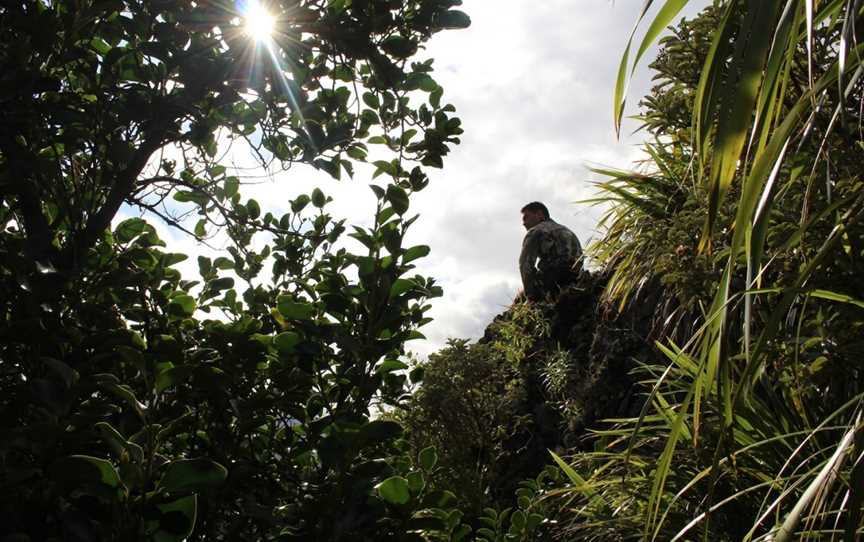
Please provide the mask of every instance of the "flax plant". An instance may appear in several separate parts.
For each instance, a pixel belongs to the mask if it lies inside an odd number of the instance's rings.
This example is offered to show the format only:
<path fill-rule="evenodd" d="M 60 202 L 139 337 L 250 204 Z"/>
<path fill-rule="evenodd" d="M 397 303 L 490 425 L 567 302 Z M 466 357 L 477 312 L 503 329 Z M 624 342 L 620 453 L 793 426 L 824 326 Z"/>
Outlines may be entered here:
<path fill-rule="evenodd" d="M 860 165 L 864 160 L 861 121 L 864 11 L 861 0 L 767 0 L 758 2 L 716 1 L 713 8 L 718 13 L 693 94 L 689 136 L 683 144 L 692 154 L 693 194 L 702 198 L 703 213 L 698 235 L 697 252 L 720 263 L 718 279 L 699 302 L 705 311 L 680 349 L 669 340 L 656 345 L 665 358 L 645 365 L 646 405 L 638 419 L 620 420 L 599 434 L 597 453 L 573 457 L 571 470 L 584 481 L 559 491 L 573 531 L 589 529 L 588 538 L 603 539 L 601 526 L 627 527 L 635 540 L 861 540 L 864 493 L 864 410 L 860 336 L 864 322 L 861 282 L 864 201 Z M 609 295 L 620 303 L 638 295 L 641 284 L 658 272 L 642 218 L 651 214 L 641 200 L 652 182 L 613 173 L 602 198 L 615 202 L 601 253 L 612 266 Z M 614 101 L 615 126 L 620 128 L 628 79 L 650 46 L 686 4 L 687 0 L 646 1 L 636 28 L 643 24 L 653 3 L 660 6 L 640 42 L 632 34 L 621 63 Z"/>

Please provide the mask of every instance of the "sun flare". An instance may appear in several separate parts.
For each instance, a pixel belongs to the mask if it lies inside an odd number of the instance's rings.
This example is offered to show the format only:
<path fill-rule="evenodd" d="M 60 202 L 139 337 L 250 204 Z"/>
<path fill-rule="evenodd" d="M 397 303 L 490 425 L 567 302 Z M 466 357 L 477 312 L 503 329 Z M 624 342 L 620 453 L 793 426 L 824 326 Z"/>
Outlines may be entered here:
<path fill-rule="evenodd" d="M 273 16 L 258 2 L 251 2 L 248 11 L 245 16 L 245 30 L 248 35 L 253 38 L 260 41 L 269 39 L 274 30 L 275 20 Z"/>

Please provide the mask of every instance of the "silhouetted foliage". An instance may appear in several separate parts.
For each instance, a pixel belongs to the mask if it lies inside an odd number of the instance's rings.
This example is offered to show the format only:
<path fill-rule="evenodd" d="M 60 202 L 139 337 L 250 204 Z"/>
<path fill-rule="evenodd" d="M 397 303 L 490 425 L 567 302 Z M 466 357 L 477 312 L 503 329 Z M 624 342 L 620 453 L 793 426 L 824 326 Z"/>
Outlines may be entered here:
<path fill-rule="evenodd" d="M 433 279 L 412 275 L 413 261 L 428 254 L 428 246 L 403 246 L 411 194 L 428 184 L 423 165 L 437 167 L 462 130 L 431 74 L 431 61 L 408 60 L 434 32 L 470 24 L 454 1 L 354 2 L 289 1 L 265 3 L 276 19 L 276 33 L 256 45 L 231 2 L 6 2 L 0 10 L 0 55 L 4 68 L 0 90 L 0 256 L 0 434 L 0 534 L 15 540 L 413 540 L 457 537 L 467 529 L 451 511 L 452 496 L 425 490 L 423 467 L 403 451 L 399 424 L 371 418 L 375 405 L 403 402 L 407 377 L 397 372 L 405 344 L 425 321 L 426 300 L 441 294 Z M 377 202 L 371 227 L 353 229 L 358 251 L 346 249 L 345 224 L 326 212 L 330 198 L 319 188 L 290 202 L 291 211 L 280 218 L 241 194 L 242 177 L 217 159 L 226 140 L 249 145 L 265 166 L 311 165 L 337 178 L 367 158 L 368 145 L 381 144 L 381 159 L 374 163 Z M 223 257 L 198 257 L 199 277 L 182 277 L 175 267 L 189 256 L 172 252 L 143 217 L 111 224 L 124 203 L 200 239 L 221 230 L 232 240 Z M 189 211 L 199 216 L 193 227 L 178 218 Z"/>

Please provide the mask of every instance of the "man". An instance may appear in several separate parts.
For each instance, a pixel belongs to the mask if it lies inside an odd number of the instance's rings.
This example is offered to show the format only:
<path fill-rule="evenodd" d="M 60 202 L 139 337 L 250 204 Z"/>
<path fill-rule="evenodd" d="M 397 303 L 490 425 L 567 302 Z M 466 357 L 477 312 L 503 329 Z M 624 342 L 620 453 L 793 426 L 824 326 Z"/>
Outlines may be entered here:
<path fill-rule="evenodd" d="M 578 238 L 570 229 L 553 221 L 550 217 L 547 207 L 539 202 L 531 202 L 521 209 L 523 226 L 528 230 L 523 241 L 519 264 L 525 296 L 530 300 L 537 301 L 548 295 L 557 293 L 563 288 L 575 282 L 581 265 L 582 251 Z"/>

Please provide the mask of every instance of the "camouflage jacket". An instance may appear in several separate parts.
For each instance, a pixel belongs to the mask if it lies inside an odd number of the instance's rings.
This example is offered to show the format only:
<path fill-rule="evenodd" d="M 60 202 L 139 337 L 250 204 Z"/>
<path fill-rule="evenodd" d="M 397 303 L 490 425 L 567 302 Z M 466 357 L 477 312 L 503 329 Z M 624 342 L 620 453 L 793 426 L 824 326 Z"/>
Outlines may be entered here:
<path fill-rule="evenodd" d="M 570 229 L 548 218 L 528 230 L 523 241 L 519 264 L 525 295 L 530 299 L 537 299 L 545 293 L 544 283 L 549 282 L 548 278 L 560 277 L 562 273 L 575 268 L 582 256 L 582 251 L 580 243 L 577 237 Z"/>

